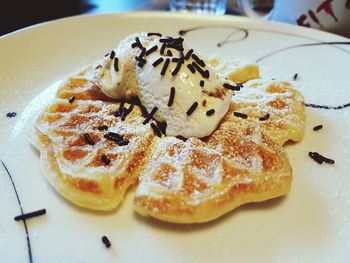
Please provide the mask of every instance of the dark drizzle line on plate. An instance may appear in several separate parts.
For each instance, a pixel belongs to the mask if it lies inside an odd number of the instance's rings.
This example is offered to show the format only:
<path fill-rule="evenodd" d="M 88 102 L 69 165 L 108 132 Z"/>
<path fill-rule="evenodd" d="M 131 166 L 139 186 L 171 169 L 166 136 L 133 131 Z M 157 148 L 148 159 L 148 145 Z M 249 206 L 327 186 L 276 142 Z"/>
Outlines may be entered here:
<path fill-rule="evenodd" d="M 232 26 L 199 26 L 197 27 L 189 28 L 187 29 L 179 30 L 179 35 L 183 36 L 190 32 L 200 30 L 211 28 L 221 28 L 232 29 L 233 31 L 228 34 L 224 40 L 217 43 L 217 47 L 221 47 L 227 44 L 239 42 L 246 39 L 249 35 L 249 31 L 254 31 L 271 33 L 273 34 L 286 35 L 308 40 L 317 41 L 316 43 L 308 43 L 296 45 L 289 46 L 272 52 L 261 57 L 256 60 L 256 62 L 260 62 L 265 59 L 281 52 L 291 49 L 302 47 L 318 46 L 327 45 L 331 46 L 344 52 L 350 55 L 350 51 L 339 46 L 340 45 L 350 45 L 350 41 L 343 41 L 323 42 L 317 39 L 311 37 L 307 37 L 296 34 L 286 32 L 269 30 L 259 29 L 249 29 L 249 30 Z M 342 104 L 344 105 L 334 106 L 322 105 L 311 103 L 305 103 L 306 107 L 331 110 L 338 110 L 350 107 L 350 103 Z M 233 41 L 229 41 L 230 37 L 239 32 L 243 32 L 244 34 L 242 38 Z M 298 76 L 294 74 L 294 78 L 297 78 Z"/>
<path fill-rule="evenodd" d="M 21 213 L 21 215 L 25 215 L 24 214 L 22 206 L 17 189 L 14 182 L 13 178 L 10 173 L 7 167 L 3 161 L 1 161 L 2 164 L 10 180 L 14 191 L 16 196 L 17 202 L 19 206 Z M 31 247 L 30 238 L 28 229 L 25 218 L 22 219 L 24 225 L 26 236 L 27 245 L 29 258 L 29 262 L 32 263 L 33 263 L 33 259 Z"/>
<path fill-rule="evenodd" d="M 344 109 L 345 108 L 350 107 L 350 103 L 345 104 L 337 106 L 320 105 L 311 103 L 304 103 L 305 107 L 315 108 L 319 109 L 336 110 Z"/>
<path fill-rule="evenodd" d="M 350 42 L 319 42 L 315 43 L 309 43 L 294 45 L 283 48 L 277 50 L 267 54 L 257 59 L 256 58 L 256 62 L 260 62 L 265 59 L 270 57 L 278 53 L 288 50 L 296 48 L 305 47 L 317 46 L 328 45 L 350 45 Z M 350 52 L 347 52 L 346 50 L 346 52 L 350 54 Z M 344 50 L 343 48 L 342 50 Z"/>

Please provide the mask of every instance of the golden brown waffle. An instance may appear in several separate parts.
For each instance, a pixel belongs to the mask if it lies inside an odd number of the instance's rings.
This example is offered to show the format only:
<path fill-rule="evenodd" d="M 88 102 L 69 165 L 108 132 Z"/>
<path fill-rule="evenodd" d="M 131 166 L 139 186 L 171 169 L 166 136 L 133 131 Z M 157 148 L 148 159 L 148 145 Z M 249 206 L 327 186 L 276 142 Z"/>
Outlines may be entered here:
<path fill-rule="evenodd" d="M 118 206 L 130 186 L 138 183 L 134 204 L 136 211 L 143 215 L 150 216 L 166 221 L 182 223 L 205 222 L 216 218 L 244 203 L 261 201 L 287 194 L 290 188 L 292 174 L 286 153 L 280 145 L 288 139 L 299 140 L 303 132 L 304 113 L 301 96 L 286 84 L 272 84 L 268 87 L 282 87 L 289 92 L 283 94 L 276 88 L 263 88 L 249 84 L 235 95 L 229 111 L 218 128 L 212 135 L 202 139 L 194 138 L 183 140 L 168 136 L 156 137 L 149 124 L 142 125 L 144 118 L 140 109 L 136 104 L 124 120 L 118 115 L 120 103 L 105 96 L 87 77 L 94 70 L 90 68 L 71 78 L 59 88 L 55 101 L 41 113 L 34 126 L 34 132 L 30 137 L 41 153 L 41 161 L 44 173 L 54 188 L 65 197 L 80 206 L 96 210 L 110 210 Z M 266 106 L 282 101 L 286 105 L 283 111 L 273 111 Z M 280 126 L 279 121 L 290 116 L 299 116 L 298 121 L 290 121 L 286 126 Z M 122 136 L 113 141 L 106 134 L 112 132 Z M 246 119 L 233 115 L 237 111 L 248 114 Z M 259 117 L 266 113 L 270 113 L 269 120 L 261 121 Z M 247 102 L 251 99 L 263 98 L 264 103 Z M 259 97 L 254 97 L 250 93 L 259 88 Z M 273 135 L 278 140 L 272 140 L 269 135 Z M 126 103 L 124 107 L 129 108 L 130 104 Z"/>

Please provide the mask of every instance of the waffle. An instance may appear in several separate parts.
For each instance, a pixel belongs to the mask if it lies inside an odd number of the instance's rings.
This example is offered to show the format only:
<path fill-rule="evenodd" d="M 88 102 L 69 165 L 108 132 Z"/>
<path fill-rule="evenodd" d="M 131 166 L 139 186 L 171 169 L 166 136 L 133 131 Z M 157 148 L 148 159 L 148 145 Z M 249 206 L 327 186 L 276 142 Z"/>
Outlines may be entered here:
<path fill-rule="evenodd" d="M 95 68 L 88 68 L 73 76 L 61 85 L 54 100 L 38 117 L 29 135 L 30 140 L 41 152 L 40 159 L 45 176 L 54 188 L 67 199 L 80 206 L 96 210 L 111 210 L 117 207 L 123 199 L 128 188 L 133 185 L 137 185 L 134 201 L 134 209 L 142 215 L 178 223 L 192 223 L 212 220 L 245 203 L 262 201 L 287 194 L 290 188 L 292 177 L 292 171 L 286 154 L 281 145 L 287 140 L 299 140 L 303 133 L 304 110 L 301 96 L 288 84 L 276 82 L 266 85 L 259 81 L 250 83 L 234 96 L 228 112 L 214 133 L 204 138 L 190 138 L 186 140 L 168 136 L 157 137 L 149 123 L 143 125 L 144 118 L 141 107 L 117 101 L 105 96 L 89 78 L 94 72 Z M 120 115 L 120 108 L 133 109 L 124 119 Z M 274 110 L 274 102 L 279 103 L 285 103 L 283 109 Z M 258 118 L 264 113 L 270 113 L 269 119 L 262 121 Z M 237 111 L 248 114 L 246 119 L 235 115 Z M 119 137 L 113 139 L 109 135 L 118 134 Z M 283 88 L 284 92 L 270 86 Z M 261 102 L 249 101 L 261 98 Z"/>

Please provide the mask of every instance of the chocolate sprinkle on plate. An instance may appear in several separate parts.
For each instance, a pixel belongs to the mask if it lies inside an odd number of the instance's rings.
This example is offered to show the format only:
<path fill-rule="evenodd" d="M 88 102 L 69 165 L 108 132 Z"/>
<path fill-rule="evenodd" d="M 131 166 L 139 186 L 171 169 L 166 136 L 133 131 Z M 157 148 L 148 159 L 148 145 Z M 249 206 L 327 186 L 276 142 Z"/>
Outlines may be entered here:
<path fill-rule="evenodd" d="M 87 144 L 92 145 L 96 144 L 95 143 L 87 132 L 86 134 L 85 132 L 84 137 L 84 138 L 87 143 Z"/>
<path fill-rule="evenodd" d="M 106 125 L 102 125 L 97 128 L 99 131 L 103 131 L 108 130 L 108 126 Z"/>
<path fill-rule="evenodd" d="M 23 214 L 15 217 L 14 220 L 17 221 L 29 219 L 35 217 L 46 214 L 46 209 L 42 209 L 28 213 Z"/>
<path fill-rule="evenodd" d="M 210 116 L 214 114 L 215 113 L 215 109 L 211 109 L 210 111 L 209 109 L 206 113 L 207 116 Z"/>
<path fill-rule="evenodd" d="M 293 77 L 293 80 L 297 80 L 298 76 L 298 73 L 295 73 Z"/>
<path fill-rule="evenodd" d="M 245 119 L 248 117 L 247 114 L 242 113 L 238 112 L 234 112 L 234 116 L 239 117 Z"/>
<path fill-rule="evenodd" d="M 320 164 L 322 164 L 324 162 L 329 164 L 333 164 L 336 162 L 333 160 L 323 156 L 320 154 L 316 152 L 309 152 L 309 156 L 315 161 Z"/>
<path fill-rule="evenodd" d="M 109 165 L 111 161 L 104 153 L 101 157 L 101 161 L 102 160 L 104 164 Z"/>
<path fill-rule="evenodd" d="M 158 109 L 157 107 L 154 107 L 149 114 L 145 120 L 143 121 L 143 125 L 147 124 L 153 117 L 156 112 Z"/>
<path fill-rule="evenodd" d="M 167 106 L 170 107 L 172 106 L 174 100 L 175 92 L 175 88 L 173 87 L 171 87 L 169 98 Z"/>
<path fill-rule="evenodd" d="M 111 247 L 111 243 L 107 236 L 102 236 L 101 240 L 104 245 L 108 248 Z"/>
<path fill-rule="evenodd" d="M 323 125 L 318 125 L 312 128 L 314 129 L 312 130 L 317 131 L 323 128 Z"/>
<path fill-rule="evenodd" d="M 198 102 L 194 102 L 191 107 L 190 107 L 186 113 L 189 117 L 195 110 L 198 106 Z"/>
<path fill-rule="evenodd" d="M 154 62 L 153 62 L 152 66 L 156 67 L 157 66 L 161 63 L 162 63 L 164 59 L 160 57 L 159 59 L 158 59 Z"/>
<path fill-rule="evenodd" d="M 12 118 L 16 116 L 18 114 L 15 112 L 9 112 L 5 115 L 9 118 Z"/>
<path fill-rule="evenodd" d="M 266 121 L 270 116 L 270 114 L 268 113 L 263 116 L 259 118 L 259 121 Z"/>
<path fill-rule="evenodd" d="M 167 68 L 170 62 L 170 60 L 171 59 L 167 58 L 164 63 L 163 66 L 163 67 L 160 74 L 163 76 L 165 75 Z"/>
<path fill-rule="evenodd" d="M 75 97 L 73 96 L 71 96 L 69 100 L 69 103 L 73 103 L 75 101 Z"/>
<path fill-rule="evenodd" d="M 152 123 L 150 125 L 154 132 L 158 137 L 162 137 L 162 133 L 161 132 L 157 126 L 156 124 Z"/>

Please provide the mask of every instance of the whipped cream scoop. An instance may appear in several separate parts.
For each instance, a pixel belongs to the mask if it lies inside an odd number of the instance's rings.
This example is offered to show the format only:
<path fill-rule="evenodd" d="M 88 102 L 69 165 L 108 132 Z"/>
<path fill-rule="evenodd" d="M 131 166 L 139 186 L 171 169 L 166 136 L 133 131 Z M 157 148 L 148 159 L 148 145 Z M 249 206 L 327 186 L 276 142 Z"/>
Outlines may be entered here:
<path fill-rule="evenodd" d="M 188 137 L 204 137 L 210 135 L 217 127 L 220 121 L 228 110 L 234 90 L 239 90 L 240 86 L 228 80 L 224 79 L 204 60 L 196 53 L 184 45 L 182 38 L 164 37 L 157 33 L 138 33 L 127 37 L 107 56 L 103 60 L 100 64 L 96 78 L 97 83 L 101 90 L 109 97 L 119 99 L 129 99 L 133 97 L 138 97 L 142 104 L 155 120 L 167 123 L 166 130 L 167 135 Z"/>

